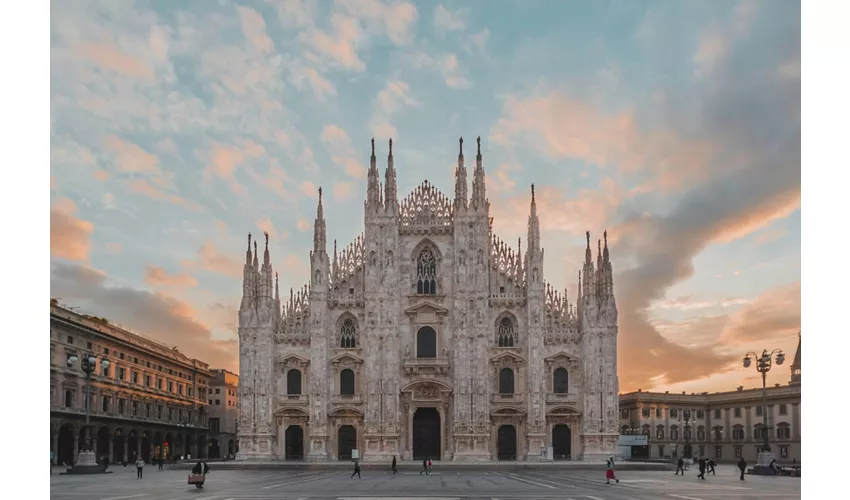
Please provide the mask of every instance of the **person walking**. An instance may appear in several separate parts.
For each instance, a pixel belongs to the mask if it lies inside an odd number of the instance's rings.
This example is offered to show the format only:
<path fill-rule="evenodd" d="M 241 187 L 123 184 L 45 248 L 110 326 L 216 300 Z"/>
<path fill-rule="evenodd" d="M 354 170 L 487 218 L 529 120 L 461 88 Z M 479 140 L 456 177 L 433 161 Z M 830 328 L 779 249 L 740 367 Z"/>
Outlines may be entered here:
<path fill-rule="evenodd" d="M 705 475 L 707 462 L 704 458 L 700 458 L 698 462 L 699 472 L 698 478 L 704 480 L 705 480 Z"/>
<path fill-rule="evenodd" d="M 675 475 L 679 475 L 680 471 L 684 477 L 684 462 L 683 458 L 679 457 L 677 461 L 677 467 Z"/>
<path fill-rule="evenodd" d="M 135 464 L 137 471 L 137 479 L 142 479 L 143 477 L 143 468 L 145 464 L 142 458 L 140 457 L 136 460 Z"/>
<path fill-rule="evenodd" d="M 745 480 L 744 475 L 746 469 L 747 463 L 743 458 L 742 456 L 737 463 L 737 465 L 740 471 L 740 480 Z"/>
<path fill-rule="evenodd" d="M 709 459 L 707 463 L 709 471 L 712 475 L 716 475 L 715 471 L 716 463 L 714 459 Z"/>
<path fill-rule="evenodd" d="M 615 477 L 614 469 L 614 465 L 613 460 L 608 460 L 606 463 L 606 484 L 610 484 L 610 480 L 614 479 L 616 483 L 619 483 L 619 479 Z"/>
<path fill-rule="evenodd" d="M 392 461 L 392 470 L 393 474 L 397 474 L 397 464 L 396 457 L 394 454 Z"/>
<path fill-rule="evenodd" d="M 54 457 L 54 453 L 51 449 L 50 454 L 50 474 L 52 474 L 52 468 Z"/>
<path fill-rule="evenodd" d="M 432 471 L 432 461 L 429 457 L 427 464 L 428 474 L 429 474 L 429 476 Z"/>
<path fill-rule="evenodd" d="M 353 478 L 356 474 L 360 480 L 361 479 L 362 479 L 360 472 L 361 468 L 360 467 L 359 460 L 355 460 L 354 463 L 354 470 L 350 478 Z"/>
<path fill-rule="evenodd" d="M 430 474 L 428 466 L 429 458 L 428 460 L 427 458 L 423 460 L 423 468 L 420 472 L 420 476 L 424 471 L 428 476 Z"/>
<path fill-rule="evenodd" d="M 160 456 L 157 460 L 158 470 L 163 470 L 164 459 L 163 456 Z"/>

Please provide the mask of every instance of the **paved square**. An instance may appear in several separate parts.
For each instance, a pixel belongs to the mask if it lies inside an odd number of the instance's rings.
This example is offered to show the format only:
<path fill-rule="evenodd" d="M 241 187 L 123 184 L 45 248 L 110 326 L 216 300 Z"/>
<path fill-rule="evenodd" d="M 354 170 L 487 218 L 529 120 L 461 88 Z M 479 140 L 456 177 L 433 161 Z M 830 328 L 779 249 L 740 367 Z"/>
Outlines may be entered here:
<path fill-rule="evenodd" d="M 797 499 L 801 497 L 800 478 L 748 476 L 746 481 L 740 481 L 733 466 L 718 466 L 718 474 L 700 482 L 692 470 L 685 476 L 676 476 L 671 472 L 620 471 L 620 484 L 605 485 L 604 470 L 596 472 L 562 470 L 469 471 L 441 470 L 438 465 L 430 477 L 405 470 L 396 475 L 389 472 L 365 471 L 361 479 L 350 477 L 351 471 L 333 470 L 312 471 L 268 470 L 262 471 L 226 470 L 210 472 L 203 490 L 187 485 L 187 470 L 160 471 L 146 466 L 143 480 L 136 479 L 134 467 L 118 467 L 113 474 L 93 476 L 71 476 L 54 474 L 51 478 L 51 499 L 58 500 L 260 500 L 266 499 L 307 500 L 550 500 L 631 500 L 638 499 L 699 500 L 730 500 Z"/>

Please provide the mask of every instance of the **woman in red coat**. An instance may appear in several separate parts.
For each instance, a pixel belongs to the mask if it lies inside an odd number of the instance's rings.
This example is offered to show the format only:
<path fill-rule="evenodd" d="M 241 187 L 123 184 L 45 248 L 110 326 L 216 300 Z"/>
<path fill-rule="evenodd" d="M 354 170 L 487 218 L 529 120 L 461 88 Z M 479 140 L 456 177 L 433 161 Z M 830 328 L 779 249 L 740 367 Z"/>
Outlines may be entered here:
<path fill-rule="evenodd" d="M 614 479 L 617 484 L 619 480 L 619 479 L 615 477 L 613 466 L 613 465 L 610 460 L 608 462 L 607 460 L 606 471 L 606 484 L 610 484 L 610 480 Z"/>

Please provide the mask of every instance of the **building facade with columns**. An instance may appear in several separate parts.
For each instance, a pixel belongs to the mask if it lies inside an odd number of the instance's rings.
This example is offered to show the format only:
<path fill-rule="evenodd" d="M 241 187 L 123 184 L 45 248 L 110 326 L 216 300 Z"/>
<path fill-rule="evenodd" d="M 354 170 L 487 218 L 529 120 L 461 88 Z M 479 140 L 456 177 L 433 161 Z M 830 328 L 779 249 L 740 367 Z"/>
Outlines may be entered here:
<path fill-rule="evenodd" d="M 464 461 L 582 459 L 611 456 L 618 441 L 617 314 L 607 240 L 599 239 L 594 259 L 588 232 L 584 265 L 578 274 L 579 294 L 574 304 L 548 284 L 544 275 L 544 254 L 533 186 L 530 192 L 527 239 L 513 248 L 494 234 L 479 139 L 470 193 L 461 139 L 452 198 L 441 194 L 427 179 L 402 200 L 398 196 L 391 140 L 382 186 L 373 144 L 364 205 L 364 231 L 340 251 L 335 241 L 329 246 L 320 188 L 308 285 L 281 297 L 266 238 L 262 254 L 249 236 L 239 317 L 240 363 L 239 459 L 346 460 L 358 455 L 362 460 L 423 459 Z"/>
<path fill-rule="evenodd" d="M 207 393 L 211 375 L 207 364 L 184 355 L 177 350 L 128 331 L 110 323 L 106 319 L 80 314 L 51 300 L 50 321 L 50 412 L 51 446 L 56 464 L 73 465 L 77 459 L 78 452 L 86 447 L 86 433 L 91 432 L 91 448 L 99 459 L 105 456 L 113 463 L 132 462 L 139 456 L 148 462 L 152 457 L 205 456 L 207 451 Z M 90 377 L 89 396 L 86 396 L 87 378 L 80 361 L 90 353 L 97 357 L 96 370 Z M 87 400 L 89 401 L 90 427 L 84 426 Z M 101 365 L 103 358 L 111 362 L 105 371 Z M 77 361 L 69 366 L 68 359 L 76 355 Z"/>
<path fill-rule="evenodd" d="M 750 464 L 755 464 L 764 442 L 763 405 L 763 388 L 744 389 L 739 386 L 736 391 L 693 394 L 675 394 L 637 391 L 620 395 L 621 429 L 622 434 L 637 433 L 648 435 L 648 448 L 633 448 L 633 456 L 657 459 L 704 457 L 733 463 L 742 457 Z M 795 357 L 790 369 L 791 378 L 787 385 L 778 384 L 767 388 L 768 444 L 780 463 L 801 462 L 801 345 L 799 340 Z"/>
<path fill-rule="evenodd" d="M 209 387 L 208 401 L 209 447 L 209 458 L 218 458 L 237 454 L 238 405 L 238 389 L 239 379 L 238 375 L 227 370 L 221 369 L 213 369 Z"/>

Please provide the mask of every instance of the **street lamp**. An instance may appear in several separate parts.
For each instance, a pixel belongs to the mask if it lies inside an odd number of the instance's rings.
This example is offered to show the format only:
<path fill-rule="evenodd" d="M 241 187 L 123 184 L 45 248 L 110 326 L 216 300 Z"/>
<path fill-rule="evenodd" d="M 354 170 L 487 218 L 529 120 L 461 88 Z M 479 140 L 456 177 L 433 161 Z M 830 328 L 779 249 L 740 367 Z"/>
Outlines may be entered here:
<path fill-rule="evenodd" d="M 691 418 L 690 410 L 686 409 L 683 411 L 683 415 L 685 422 L 684 428 L 685 448 L 685 458 L 689 459 L 693 458 L 692 447 L 690 444 L 691 433 L 690 430 L 690 416 Z"/>
<path fill-rule="evenodd" d="M 85 374 L 85 420 L 84 433 L 85 437 L 84 441 L 85 449 L 79 451 L 77 463 L 67 472 L 72 473 L 97 473 L 102 471 L 96 461 L 96 451 L 92 449 L 92 443 L 90 422 L 91 388 L 91 376 L 96 371 L 98 364 L 98 357 L 93 353 L 89 352 L 80 357 L 75 354 L 70 354 L 66 361 L 67 368 L 73 368 L 77 361 L 80 361 L 80 367 Z M 105 358 L 100 359 L 100 365 L 104 371 L 110 366 L 110 361 Z"/>
<path fill-rule="evenodd" d="M 756 369 L 762 376 L 762 396 L 763 400 L 762 404 L 763 424 L 763 448 L 758 457 L 758 461 L 755 469 L 766 468 L 760 472 L 770 473 L 769 465 L 775 458 L 769 445 L 768 420 L 766 377 L 772 366 L 772 358 L 775 354 L 775 361 L 778 366 L 784 364 L 785 354 L 779 349 L 775 349 L 769 353 L 766 348 L 761 355 L 752 352 L 748 352 L 743 359 L 743 364 L 744 368 L 748 368 L 752 365 L 752 360 L 751 356 L 756 359 Z"/>

